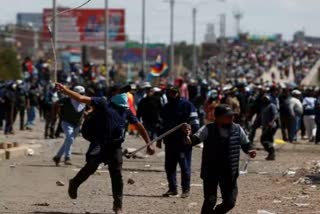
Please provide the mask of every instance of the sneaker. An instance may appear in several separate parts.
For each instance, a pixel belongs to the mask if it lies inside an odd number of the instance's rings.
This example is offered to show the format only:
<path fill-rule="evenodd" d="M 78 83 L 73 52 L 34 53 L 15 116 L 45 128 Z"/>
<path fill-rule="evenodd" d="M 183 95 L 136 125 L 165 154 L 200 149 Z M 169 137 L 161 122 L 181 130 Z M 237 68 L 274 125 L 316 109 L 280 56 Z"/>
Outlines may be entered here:
<path fill-rule="evenodd" d="M 123 214 L 122 208 L 117 207 L 113 207 L 113 212 L 114 210 L 115 214 Z"/>
<path fill-rule="evenodd" d="M 267 161 L 274 161 L 275 159 L 275 154 L 274 153 L 270 153 L 266 158 Z"/>
<path fill-rule="evenodd" d="M 77 191 L 78 187 L 75 185 L 73 180 L 71 178 L 69 181 L 68 193 L 70 198 L 72 199 L 76 199 L 77 197 Z"/>
<path fill-rule="evenodd" d="M 189 197 L 190 195 L 190 191 L 183 191 L 182 195 L 181 193 L 181 198 L 185 198 L 184 199 Z"/>
<path fill-rule="evenodd" d="M 173 197 L 178 195 L 178 193 L 175 189 L 175 191 L 169 190 L 167 192 L 163 194 L 163 197 Z"/>
<path fill-rule="evenodd" d="M 72 165 L 72 163 L 70 159 L 71 158 L 66 158 L 64 162 L 65 165 Z"/>
<path fill-rule="evenodd" d="M 56 155 L 54 158 L 53 156 L 53 160 L 56 166 L 59 167 L 60 165 L 60 157 L 59 159 Z"/>

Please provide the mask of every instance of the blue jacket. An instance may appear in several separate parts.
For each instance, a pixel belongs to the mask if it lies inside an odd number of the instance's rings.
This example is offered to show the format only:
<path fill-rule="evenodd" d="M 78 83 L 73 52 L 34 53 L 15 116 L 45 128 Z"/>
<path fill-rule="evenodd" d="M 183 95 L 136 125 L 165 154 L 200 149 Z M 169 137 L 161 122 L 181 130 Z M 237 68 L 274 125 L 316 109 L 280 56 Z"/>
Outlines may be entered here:
<path fill-rule="evenodd" d="M 161 110 L 160 114 L 161 120 L 161 133 L 164 133 L 176 126 L 182 123 L 187 123 L 191 125 L 192 129 L 192 133 L 194 133 L 200 128 L 199 125 L 198 114 L 196 109 L 192 103 L 186 100 L 181 98 L 181 99 L 175 102 L 170 102 L 165 105 Z M 169 145 L 181 147 L 179 145 L 183 144 L 182 142 L 185 138 L 185 134 L 180 130 L 179 130 L 167 136 L 164 140 L 164 143 Z"/>

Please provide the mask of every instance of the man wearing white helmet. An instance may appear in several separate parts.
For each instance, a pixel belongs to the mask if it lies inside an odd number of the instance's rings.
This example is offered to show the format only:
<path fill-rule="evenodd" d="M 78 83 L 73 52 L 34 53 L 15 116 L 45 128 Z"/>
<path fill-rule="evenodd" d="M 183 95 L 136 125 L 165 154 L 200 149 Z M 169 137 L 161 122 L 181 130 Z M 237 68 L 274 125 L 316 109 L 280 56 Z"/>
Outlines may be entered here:
<path fill-rule="evenodd" d="M 65 139 L 63 144 L 56 155 L 53 159 L 56 165 L 56 166 L 60 166 L 60 161 L 62 156 L 64 155 L 64 163 L 67 165 L 72 165 L 71 160 L 71 148 L 74 141 L 80 130 L 80 127 L 83 114 L 85 110 L 86 105 L 68 97 L 65 97 L 60 102 L 60 111 L 61 125 L 65 135 Z M 84 95 L 85 93 L 85 88 L 82 86 L 76 86 L 73 90 L 79 94 Z"/>
<path fill-rule="evenodd" d="M 299 90 L 293 90 L 291 94 L 292 94 L 292 96 L 289 100 L 289 112 L 293 119 L 289 125 L 291 130 L 290 132 L 292 136 L 288 138 L 291 139 L 295 142 L 297 141 L 297 132 L 299 131 L 302 117 L 303 113 L 303 106 L 300 100 L 300 98 L 302 94 Z"/>

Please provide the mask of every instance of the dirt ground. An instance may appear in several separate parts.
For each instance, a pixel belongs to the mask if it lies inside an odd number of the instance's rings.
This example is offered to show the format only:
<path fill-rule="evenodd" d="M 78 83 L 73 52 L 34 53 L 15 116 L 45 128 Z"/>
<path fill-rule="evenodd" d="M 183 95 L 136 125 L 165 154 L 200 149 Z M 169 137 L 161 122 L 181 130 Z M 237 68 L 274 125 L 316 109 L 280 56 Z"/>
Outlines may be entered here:
<path fill-rule="evenodd" d="M 23 156 L 12 160 L 0 161 L 0 213 L 32 213 L 53 214 L 112 213 L 112 206 L 111 185 L 109 175 L 105 167 L 103 167 L 85 183 L 79 188 L 79 196 L 77 200 L 70 200 L 67 194 L 68 180 L 73 177 L 84 163 L 84 155 L 88 146 L 87 142 L 80 138 L 75 141 L 73 152 L 73 166 L 55 167 L 51 159 L 64 139 L 44 140 L 42 131 L 44 126 L 43 122 L 38 122 L 37 130 L 20 132 L 13 136 L 5 138 L 1 133 L 0 137 L 8 141 L 31 144 L 41 144 L 42 148 L 32 156 Z M 305 168 L 313 161 L 320 160 L 320 147 L 307 142 L 302 142 L 297 145 L 286 144 L 279 149 L 276 162 L 268 162 L 264 160 L 265 152 L 259 149 L 257 159 L 250 162 L 247 175 L 240 175 L 238 182 L 239 186 L 239 193 L 236 207 L 229 213 L 236 214 L 256 214 L 263 210 L 273 213 L 290 214 L 296 213 L 311 214 L 320 213 L 320 184 L 319 180 L 320 174 L 315 174 L 310 184 L 294 184 L 300 177 L 308 176 L 309 170 L 298 170 L 298 168 Z M 192 193 L 189 199 L 173 198 L 162 198 L 161 196 L 167 189 L 164 169 L 164 161 L 163 152 L 159 151 L 157 155 L 144 159 L 124 160 L 124 179 L 125 183 L 124 212 L 130 214 L 175 214 L 200 213 L 202 202 L 202 182 L 199 176 L 200 170 L 201 148 L 195 148 L 193 153 L 192 182 Z M 139 138 L 129 136 L 124 147 L 138 148 L 144 142 Z M 283 174 L 289 170 L 298 172 L 293 176 Z M 126 184 L 129 177 L 136 182 L 132 185 Z M 56 181 L 62 181 L 66 186 L 57 186 Z M 242 161 L 247 158 L 243 156 Z"/>

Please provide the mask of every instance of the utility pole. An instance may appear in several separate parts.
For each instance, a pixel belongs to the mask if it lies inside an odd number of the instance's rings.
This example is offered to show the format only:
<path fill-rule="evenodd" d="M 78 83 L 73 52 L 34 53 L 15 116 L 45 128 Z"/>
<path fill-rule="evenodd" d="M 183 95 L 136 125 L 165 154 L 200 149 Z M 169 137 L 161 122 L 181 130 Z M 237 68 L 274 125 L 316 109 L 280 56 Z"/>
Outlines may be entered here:
<path fill-rule="evenodd" d="M 172 73 L 174 69 L 174 8 L 175 0 L 170 0 L 170 69 Z M 174 76 L 174 80 L 176 76 L 176 73 L 174 73 L 173 78 Z"/>
<path fill-rule="evenodd" d="M 33 33 L 33 38 L 34 42 L 33 40 L 34 45 L 33 49 L 34 49 L 33 53 L 33 57 L 36 57 L 38 48 L 39 48 L 39 41 L 38 30 L 36 28 L 32 27 Z"/>
<path fill-rule="evenodd" d="M 145 31 L 146 13 L 146 0 L 142 0 L 142 59 L 141 68 L 145 73 L 146 69 L 145 71 L 146 65 L 146 48 L 145 39 L 145 35 L 146 29 Z"/>
<path fill-rule="evenodd" d="M 56 0 L 53 0 L 53 10 L 52 18 L 53 16 L 52 25 L 52 37 L 53 45 L 54 49 L 58 50 L 57 45 L 57 36 L 58 38 L 57 31 L 57 9 Z M 51 77 L 53 77 L 54 78 L 50 78 L 55 82 L 57 82 L 57 62 L 54 62 L 54 71 Z M 55 60 L 57 60 L 56 58 Z"/>
<path fill-rule="evenodd" d="M 195 77 L 196 77 L 197 73 L 197 55 L 196 38 L 196 22 L 197 10 L 195 6 L 192 11 L 193 17 L 193 57 L 192 72 L 192 76 Z"/>
<path fill-rule="evenodd" d="M 221 51 L 220 49 L 221 55 L 220 54 L 221 71 L 221 83 L 224 83 L 226 75 L 225 55 L 226 51 L 226 37 L 226 14 L 221 14 L 220 17 L 220 45 Z"/>
<path fill-rule="evenodd" d="M 108 86 L 109 82 L 109 76 L 108 65 L 108 61 L 109 53 L 108 55 L 109 43 L 109 3 L 108 1 L 110 0 L 105 0 L 105 30 L 104 41 L 105 55 L 104 60 L 106 72 L 105 76 L 106 80 L 106 83 Z"/>

